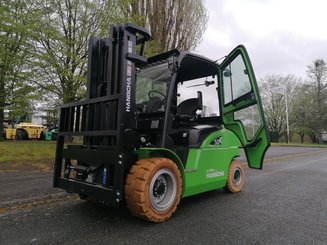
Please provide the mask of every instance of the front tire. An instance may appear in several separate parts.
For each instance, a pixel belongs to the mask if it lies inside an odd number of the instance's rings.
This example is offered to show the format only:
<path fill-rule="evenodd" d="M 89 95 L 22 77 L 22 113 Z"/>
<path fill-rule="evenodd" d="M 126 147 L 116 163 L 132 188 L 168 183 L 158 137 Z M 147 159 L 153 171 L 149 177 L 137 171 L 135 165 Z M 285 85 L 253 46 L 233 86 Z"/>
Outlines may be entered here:
<path fill-rule="evenodd" d="M 28 140 L 28 135 L 26 131 L 22 129 L 17 129 L 16 131 L 15 140 Z"/>
<path fill-rule="evenodd" d="M 132 167 L 126 179 L 125 190 L 125 199 L 128 207 L 132 214 L 143 219 L 154 222 L 162 222 L 170 218 L 174 212 L 175 212 L 180 201 L 182 190 L 182 181 L 179 169 L 174 162 L 166 158 L 149 158 L 147 159 L 142 159 L 136 162 Z"/>
<path fill-rule="evenodd" d="M 244 178 L 245 180 L 244 173 L 244 169 L 240 161 L 238 160 L 233 159 L 229 166 L 227 182 L 224 189 L 228 192 L 231 193 L 236 193 L 241 191 L 244 186 Z"/>

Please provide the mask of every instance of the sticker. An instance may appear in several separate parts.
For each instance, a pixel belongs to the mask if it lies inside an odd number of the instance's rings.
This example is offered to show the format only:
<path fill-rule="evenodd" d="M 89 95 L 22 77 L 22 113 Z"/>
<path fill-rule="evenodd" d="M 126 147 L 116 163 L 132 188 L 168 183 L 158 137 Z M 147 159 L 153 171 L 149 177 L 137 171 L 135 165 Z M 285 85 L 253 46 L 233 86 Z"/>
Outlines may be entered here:
<path fill-rule="evenodd" d="M 219 137 L 215 139 L 209 144 L 214 145 L 221 145 L 222 143 L 222 137 Z"/>
<path fill-rule="evenodd" d="M 107 170 L 108 169 L 104 168 L 103 173 L 102 184 L 105 185 L 106 185 L 107 179 Z"/>
<path fill-rule="evenodd" d="M 132 41 L 128 41 L 128 53 L 133 53 L 133 45 Z"/>

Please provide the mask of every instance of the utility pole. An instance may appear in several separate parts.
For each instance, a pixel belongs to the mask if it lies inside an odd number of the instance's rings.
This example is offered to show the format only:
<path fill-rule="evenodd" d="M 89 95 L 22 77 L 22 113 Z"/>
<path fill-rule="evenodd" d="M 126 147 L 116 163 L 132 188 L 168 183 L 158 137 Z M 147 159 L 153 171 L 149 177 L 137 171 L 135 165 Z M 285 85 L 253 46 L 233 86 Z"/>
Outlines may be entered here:
<path fill-rule="evenodd" d="M 287 133 L 287 143 L 289 144 L 290 135 L 289 128 L 289 122 L 288 107 L 288 99 L 287 92 L 287 88 L 285 85 L 284 90 L 285 101 L 286 107 L 286 117 Z"/>

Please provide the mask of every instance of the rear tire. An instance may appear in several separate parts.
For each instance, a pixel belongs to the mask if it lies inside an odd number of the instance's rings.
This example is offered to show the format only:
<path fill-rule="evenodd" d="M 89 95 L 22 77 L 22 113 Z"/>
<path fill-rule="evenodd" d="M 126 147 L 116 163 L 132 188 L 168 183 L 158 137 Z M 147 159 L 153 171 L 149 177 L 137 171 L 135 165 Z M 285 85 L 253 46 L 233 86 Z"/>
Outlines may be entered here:
<path fill-rule="evenodd" d="M 43 130 L 40 134 L 39 140 L 45 140 L 46 136 L 45 138 L 45 134 Z"/>
<path fill-rule="evenodd" d="M 244 169 L 240 161 L 238 160 L 233 159 L 229 166 L 227 182 L 224 188 L 227 192 L 232 193 L 236 193 L 241 191 L 244 186 L 244 178 L 245 180 L 244 173 Z"/>
<path fill-rule="evenodd" d="M 127 176 L 125 186 L 125 198 L 127 206 L 133 215 L 146 220 L 154 222 L 162 222 L 170 218 L 174 212 L 175 212 L 180 201 L 182 190 L 182 181 L 179 169 L 174 162 L 166 158 L 149 158 L 137 161 L 131 168 Z"/>

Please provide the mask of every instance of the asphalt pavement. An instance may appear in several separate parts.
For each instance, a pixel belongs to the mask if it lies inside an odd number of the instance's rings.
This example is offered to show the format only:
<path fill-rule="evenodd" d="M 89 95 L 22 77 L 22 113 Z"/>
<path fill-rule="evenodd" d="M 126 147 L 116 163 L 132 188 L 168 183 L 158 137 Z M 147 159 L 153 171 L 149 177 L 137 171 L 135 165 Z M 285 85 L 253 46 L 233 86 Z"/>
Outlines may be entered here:
<path fill-rule="evenodd" d="M 68 195 L 62 191 L 51 188 L 52 180 L 52 173 L 0 173 L 0 244 L 155 244 L 309 244 L 327 244 L 327 149 L 319 148 L 285 147 L 271 147 L 267 153 L 263 171 L 247 169 L 246 173 L 247 179 L 245 189 L 239 194 L 228 194 L 221 190 L 214 191 L 183 199 L 180 204 L 177 211 L 171 219 L 161 224 L 154 224 L 132 217 L 126 208 L 113 209 L 97 204 L 79 200 L 75 195 Z"/>

